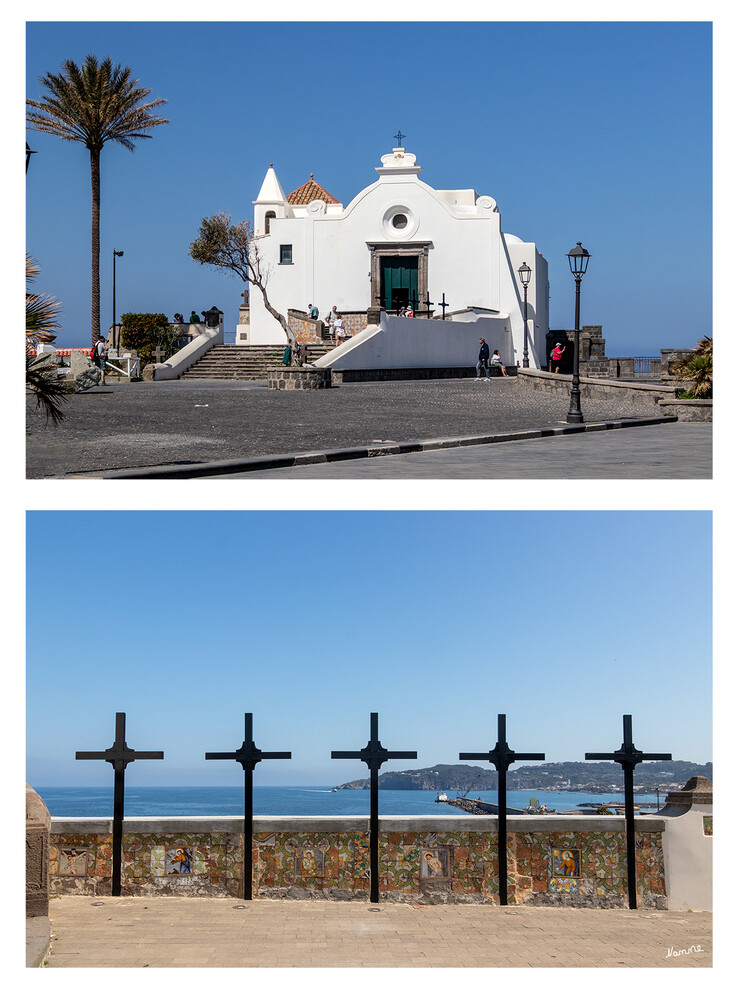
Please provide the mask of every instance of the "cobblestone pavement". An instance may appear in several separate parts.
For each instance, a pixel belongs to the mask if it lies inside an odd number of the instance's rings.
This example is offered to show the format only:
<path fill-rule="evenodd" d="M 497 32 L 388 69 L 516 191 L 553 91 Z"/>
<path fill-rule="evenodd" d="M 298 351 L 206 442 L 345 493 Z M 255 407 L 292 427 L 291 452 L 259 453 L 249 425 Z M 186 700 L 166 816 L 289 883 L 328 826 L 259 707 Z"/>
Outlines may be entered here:
<path fill-rule="evenodd" d="M 394 455 L 227 474 L 212 478 L 313 479 L 637 479 L 709 479 L 712 475 L 712 424 L 674 423 L 669 424 L 502 443 L 457 447 L 412 454 Z"/>
<path fill-rule="evenodd" d="M 569 401 L 517 387 L 515 379 L 494 379 L 487 383 L 461 379 L 343 384 L 326 391 L 284 392 L 270 390 L 262 382 L 188 381 L 116 384 L 70 397 L 64 406 L 66 416 L 59 428 L 47 423 L 28 406 L 27 475 L 31 478 L 180 462 L 193 462 L 354 446 L 383 441 L 404 441 L 560 425 L 565 419 Z M 581 403 L 586 422 L 639 416 L 630 403 L 587 401 Z"/>
<path fill-rule="evenodd" d="M 710 913 L 493 906 L 460 904 L 425 906 L 383 903 L 260 900 L 242 903 L 235 899 L 191 899 L 154 897 L 93 899 L 88 896 L 69 896 L 50 900 L 51 944 L 48 968 L 97 967 L 226 967 L 305 968 L 309 967 L 480 968 L 704 968 L 712 966 L 712 918 Z"/>

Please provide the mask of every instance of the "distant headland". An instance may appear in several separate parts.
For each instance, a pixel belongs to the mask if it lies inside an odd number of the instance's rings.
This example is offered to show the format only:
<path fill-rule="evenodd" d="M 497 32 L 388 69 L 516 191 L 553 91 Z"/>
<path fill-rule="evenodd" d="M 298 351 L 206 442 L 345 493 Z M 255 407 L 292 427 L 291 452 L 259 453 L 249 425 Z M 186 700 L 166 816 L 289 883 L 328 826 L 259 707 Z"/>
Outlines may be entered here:
<path fill-rule="evenodd" d="M 507 788 L 596 793 L 600 794 L 622 791 L 623 777 L 621 767 L 611 762 L 562 762 L 520 767 L 507 772 Z M 379 788 L 387 790 L 457 790 L 462 792 L 497 789 L 498 777 L 496 770 L 462 764 L 438 764 L 433 767 L 395 772 L 382 772 L 379 777 Z M 712 763 L 699 764 L 687 761 L 665 761 L 640 763 L 634 771 L 634 789 L 640 793 L 667 792 L 681 788 L 692 776 L 704 776 L 712 781 Z M 357 790 L 370 788 L 368 777 L 338 785 L 338 790 Z"/>

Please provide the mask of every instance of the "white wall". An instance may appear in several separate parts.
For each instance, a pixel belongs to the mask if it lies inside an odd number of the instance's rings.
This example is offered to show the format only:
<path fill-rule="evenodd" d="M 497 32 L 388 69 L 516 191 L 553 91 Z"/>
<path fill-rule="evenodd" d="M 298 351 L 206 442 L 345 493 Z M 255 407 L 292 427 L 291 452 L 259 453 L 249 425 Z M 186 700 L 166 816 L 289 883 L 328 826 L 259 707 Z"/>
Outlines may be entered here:
<path fill-rule="evenodd" d="M 692 805 L 688 811 L 681 815 L 669 817 L 665 816 L 665 830 L 661 836 L 664 854 L 668 908 L 674 910 L 712 911 L 712 874 L 713 836 L 705 836 L 703 829 L 703 815 L 712 815 L 712 805 Z"/>
<path fill-rule="evenodd" d="M 492 353 L 495 348 L 499 350 L 503 358 L 511 355 L 511 336 L 506 330 L 507 320 L 481 317 L 474 322 L 462 322 L 391 317 L 383 313 L 379 327 L 370 327 L 328 353 L 316 363 L 316 367 L 331 367 L 337 370 L 387 369 L 417 367 L 472 366 L 474 375 L 479 349 L 479 337 L 485 338 Z"/>

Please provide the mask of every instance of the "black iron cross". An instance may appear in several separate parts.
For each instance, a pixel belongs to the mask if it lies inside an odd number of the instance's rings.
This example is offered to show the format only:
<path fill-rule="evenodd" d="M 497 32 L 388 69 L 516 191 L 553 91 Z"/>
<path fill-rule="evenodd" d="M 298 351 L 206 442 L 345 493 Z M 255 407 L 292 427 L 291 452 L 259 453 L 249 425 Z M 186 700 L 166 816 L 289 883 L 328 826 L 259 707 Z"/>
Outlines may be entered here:
<path fill-rule="evenodd" d="M 426 306 L 427 310 L 427 318 L 431 318 L 431 307 L 434 303 L 431 301 L 427 291 L 427 298 L 422 304 Z"/>
<path fill-rule="evenodd" d="M 117 712 L 115 718 L 115 741 L 109 749 L 98 752 L 78 751 L 74 757 L 78 760 L 104 760 L 112 764 L 114 771 L 113 847 L 112 856 L 112 896 L 121 896 L 121 879 L 124 801 L 124 771 L 129 762 L 140 759 L 164 759 L 163 751 L 135 751 L 126 746 L 125 735 L 126 712 Z"/>
<path fill-rule="evenodd" d="M 443 292 L 442 302 L 438 303 L 442 308 L 442 318 L 444 321 L 445 317 L 445 308 L 450 304 L 445 301 L 445 297 Z"/>
<path fill-rule="evenodd" d="M 515 760 L 545 760 L 545 753 L 516 753 L 510 749 L 506 740 L 506 714 L 498 714 L 498 740 L 493 750 L 486 754 L 472 753 L 459 753 L 460 760 L 487 760 L 492 763 L 498 772 L 498 845 L 499 889 L 500 905 L 507 905 L 507 817 L 506 794 L 506 774 L 509 767 Z"/>
<path fill-rule="evenodd" d="M 256 747 L 253 738 L 253 713 L 245 713 L 245 732 L 243 745 L 234 752 L 221 752 L 205 753 L 205 760 L 221 760 L 232 759 L 240 762 L 244 770 L 244 890 L 243 897 L 248 900 L 252 899 L 253 863 L 253 771 L 256 765 L 264 759 L 291 759 L 291 752 L 263 752 Z"/>
<path fill-rule="evenodd" d="M 635 844 L 635 824 L 633 792 L 633 772 L 636 765 L 646 760 L 672 760 L 672 755 L 668 753 L 658 754 L 643 753 L 635 748 L 632 741 L 632 715 L 623 715 L 623 743 L 620 750 L 610 754 L 594 753 L 585 753 L 585 760 L 610 760 L 621 764 L 624 772 L 624 782 L 627 866 L 628 872 L 628 900 L 630 909 L 637 909 Z"/>
<path fill-rule="evenodd" d="M 370 739 L 366 747 L 359 751 L 331 751 L 331 759 L 360 759 L 367 764 L 370 770 L 370 899 L 374 903 L 379 902 L 379 847 L 378 778 L 380 766 L 390 759 L 417 759 L 417 753 L 404 751 L 387 751 L 380 743 L 378 737 L 378 713 L 372 712 L 370 716 Z"/>
<path fill-rule="evenodd" d="M 398 148 L 400 148 L 402 139 L 406 137 L 406 135 L 402 134 L 400 130 L 401 129 L 399 129 L 397 134 L 393 136 L 397 140 Z"/>

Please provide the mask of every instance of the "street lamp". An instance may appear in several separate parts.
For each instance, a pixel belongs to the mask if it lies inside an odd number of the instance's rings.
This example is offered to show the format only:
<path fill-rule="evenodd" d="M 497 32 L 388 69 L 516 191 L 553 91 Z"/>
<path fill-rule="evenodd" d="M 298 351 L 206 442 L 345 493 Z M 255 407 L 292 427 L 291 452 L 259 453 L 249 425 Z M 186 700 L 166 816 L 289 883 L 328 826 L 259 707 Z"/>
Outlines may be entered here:
<path fill-rule="evenodd" d="M 113 253 L 113 310 L 112 333 L 112 344 L 118 351 L 119 345 L 116 332 L 116 258 L 123 256 L 124 251 L 116 251 L 114 248 Z"/>
<path fill-rule="evenodd" d="M 524 324 L 523 368 L 529 368 L 528 341 L 527 304 L 527 289 L 531 276 L 531 269 L 524 261 L 518 271 L 524 290 L 523 316 Z"/>
<path fill-rule="evenodd" d="M 581 280 L 586 271 L 590 255 L 579 241 L 576 247 L 567 254 L 571 271 L 575 278 L 576 286 L 575 311 L 575 328 L 572 385 L 570 396 L 570 405 L 567 417 L 567 423 L 584 423 L 580 400 L 579 373 L 580 330 L 580 286 Z"/>

